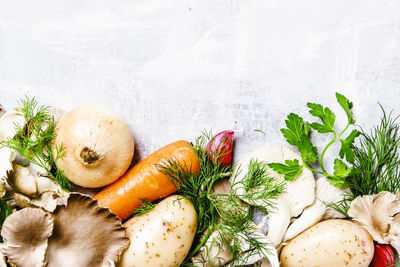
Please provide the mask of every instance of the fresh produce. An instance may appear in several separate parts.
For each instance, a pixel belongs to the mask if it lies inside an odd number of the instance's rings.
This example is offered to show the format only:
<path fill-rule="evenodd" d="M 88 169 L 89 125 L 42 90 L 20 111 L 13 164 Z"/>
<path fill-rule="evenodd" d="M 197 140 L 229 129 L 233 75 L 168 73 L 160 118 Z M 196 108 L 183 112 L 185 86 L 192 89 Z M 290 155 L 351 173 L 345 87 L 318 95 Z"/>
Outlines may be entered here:
<path fill-rule="evenodd" d="M 232 161 L 232 152 L 234 132 L 233 130 L 225 130 L 215 135 L 208 143 L 206 147 L 206 150 L 212 162 L 216 164 L 220 164 L 224 166 L 230 166 Z"/>
<path fill-rule="evenodd" d="M 98 200 L 101 205 L 109 208 L 123 220 L 131 215 L 141 204 L 143 198 L 152 201 L 165 197 L 177 191 L 167 175 L 160 171 L 161 166 L 165 166 L 169 162 L 178 162 L 182 167 L 181 171 L 195 173 L 200 170 L 199 160 L 191 145 L 185 141 L 177 141 L 158 150 L 136 165 L 124 174 L 121 178 L 98 193 L 94 198 Z"/>
<path fill-rule="evenodd" d="M 374 240 L 382 244 L 391 244 L 399 253 L 400 249 L 400 193 L 394 194 L 390 192 L 383 191 L 376 195 L 366 195 L 357 197 L 356 199 L 352 201 L 348 213 L 351 217 L 367 230 Z"/>
<path fill-rule="evenodd" d="M 394 266 L 395 262 L 395 255 L 390 245 L 376 243 L 375 246 L 375 250 L 373 258 L 371 263 L 372 267 L 383 267 Z"/>
<path fill-rule="evenodd" d="M 56 164 L 72 182 L 80 186 L 92 188 L 101 187 L 110 184 L 120 177 L 127 170 L 131 163 L 134 152 L 134 140 L 127 124 L 118 114 L 107 108 L 99 106 L 81 106 L 67 113 L 60 121 L 57 126 L 57 136 L 55 140 L 55 145 L 63 148 L 63 157 L 56 157 Z"/>
<path fill-rule="evenodd" d="M 228 193 L 214 193 L 213 188 L 218 182 L 231 175 L 231 166 L 214 165 L 209 158 L 206 148 L 209 139 L 204 135 L 197 139 L 194 147 L 200 161 L 200 171 L 196 173 L 186 173 L 180 163 L 172 162 L 162 167 L 161 171 L 167 175 L 181 194 L 192 203 L 198 215 L 198 227 L 192 248 L 182 265 L 189 264 L 193 259 L 197 266 L 206 266 L 213 262 L 213 250 L 205 247 L 212 234 L 213 243 L 213 247 L 220 249 L 227 248 L 229 256 L 229 265 L 234 266 L 246 265 L 255 262 L 254 257 L 261 259 L 273 254 L 270 250 L 275 250 L 267 240 L 259 238 L 257 234 L 259 230 L 252 221 L 253 209 L 250 205 L 243 205 L 241 198 L 254 200 L 255 206 L 267 212 L 271 212 L 274 208 L 273 203 L 284 190 L 283 184 L 275 181 L 266 172 L 266 165 L 262 162 L 255 162 L 250 166 L 247 178 L 236 182 L 264 189 L 239 193 L 235 189 L 237 185 L 231 184 Z M 192 258 L 200 252 L 204 252 L 199 260 Z M 220 257 L 217 252 L 216 257 Z"/>
<path fill-rule="evenodd" d="M 340 133 L 334 129 L 334 125 L 336 118 L 335 114 L 330 109 L 319 104 L 309 103 L 307 105 L 310 109 L 310 114 L 320 119 L 323 124 L 317 122 L 309 123 L 295 113 L 290 113 L 287 117 L 286 124 L 286 128 L 281 129 L 282 134 L 286 139 L 288 143 L 298 148 L 301 155 L 301 159 L 287 160 L 283 163 L 270 163 L 269 166 L 279 173 L 285 175 L 285 179 L 290 181 L 299 175 L 304 167 L 316 173 L 325 175 L 331 184 L 338 187 L 343 187 L 345 184 L 345 180 L 351 172 L 352 168 L 347 166 L 341 159 L 346 159 L 346 161 L 352 164 L 354 163 L 354 153 L 351 147 L 355 139 L 360 133 L 354 129 L 344 140 L 342 137 L 349 127 L 355 123 L 352 113 L 353 103 L 349 101 L 346 97 L 336 92 L 337 101 L 345 111 L 348 121 L 346 126 Z M 326 152 L 331 145 L 338 141 L 342 144 L 339 153 L 340 159 L 335 159 L 334 164 L 334 174 L 328 173 L 324 165 L 324 157 Z M 333 138 L 326 146 L 319 157 L 317 148 L 312 143 L 310 137 L 310 127 L 322 134 L 329 133 L 333 133 Z M 317 170 L 311 167 L 309 163 L 315 163 L 319 160 L 321 170 Z"/>
<path fill-rule="evenodd" d="M 27 98 L 20 101 L 15 113 L 11 112 L 9 117 L 7 113 L 1 117 L 0 126 L 2 138 L 0 140 L 0 147 L 7 147 L 13 151 L 18 152 L 21 157 L 32 165 L 35 165 L 44 170 L 46 174 L 56 181 L 62 188 L 66 189 L 71 187 L 71 182 L 65 176 L 62 171 L 56 166 L 55 162 L 63 156 L 63 147 L 60 145 L 54 145 L 53 142 L 57 134 L 55 129 L 56 123 L 54 116 L 50 112 L 50 106 L 39 106 L 35 98 L 31 99 Z M 12 130 L 9 129 L 12 125 Z"/>
<path fill-rule="evenodd" d="M 268 144 L 249 153 L 239 160 L 236 170 L 236 175 L 232 176 L 231 180 L 236 192 L 242 200 L 252 205 L 264 206 L 265 208 L 269 208 L 273 207 L 273 212 L 268 213 L 268 232 L 267 236 L 275 247 L 279 245 L 290 223 L 291 218 L 299 216 L 304 208 L 312 204 L 315 199 L 315 181 L 313 173 L 307 169 L 302 170 L 301 174 L 293 181 L 285 181 L 282 175 L 276 173 L 270 170 L 266 165 L 271 162 L 283 162 L 289 160 L 300 160 L 300 155 L 284 146 L 276 144 Z M 248 180 L 247 174 L 251 173 L 251 167 L 255 160 L 264 163 L 265 167 L 264 171 L 271 180 L 272 184 L 284 183 L 283 193 L 270 203 L 270 207 L 266 206 L 268 198 L 265 197 L 257 200 L 252 196 L 249 198 L 245 197 L 245 192 L 259 192 L 265 190 L 265 187 L 255 186 L 251 184 L 246 185 L 243 181 Z M 310 224 L 305 227 L 312 226 Z"/>
<path fill-rule="evenodd" d="M 5 243 L 3 251 L 11 263 L 17 266 L 34 266 L 67 267 L 73 266 L 82 267 L 90 266 L 109 267 L 118 262 L 124 249 L 128 247 L 129 240 L 119 218 L 108 209 L 100 207 L 96 201 L 87 196 L 71 193 L 65 206 L 61 204 L 51 213 L 38 208 L 25 208 L 11 214 L 5 221 L 1 233 Z"/>
<path fill-rule="evenodd" d="M 174 195 L 168 197 L 157 204 L 153 210 L 140 216 L 132 218 L 123 224 L 130 240 L 130 244 L 123 254 L 119 266 L 123 267 L 140 266 L 144 267 L 161 266 L 178 266 L 182 263 L 190 249 L 193 239 L 197 229 L 197 214 L 190 201 L 178 195 Z"/>
<path fill-rule="evenodd" d="M 400 156 L 399 152 L 400 140 L 399 125 L 396 117 L 391 114 L 387 115 L 381 106 L 383 114 L 378 125 L 374 126 L 369 132 L 361 129 L 361 135 L 359 139 L 359 143 L 352 147 L 354 152 L 355 158 L 353 171 L 351 175 L 347 177 L 346 181 L 352 193 L 350 199 L 352 200 L 359 196 L 378 194 L 379 192 L 386 191 L 396 193 L 400 191 Z"/>
<path fill-rule="evenodd" d="M 287 245 L 283 247 L 280 257 L 282 267 L 299 267 L 303 266 L 307 267 L 316 266 L 333 266 L 337 267 L 344 266 L 369 266 L 374 254 L 374 244 L 370 235 L 359 225 L 347 220 L 331 219 L 316 224 L 305 231 L 296 237 L 289 241 Z"/>
<path fill-rule="evenodd" d="M 288 228 L 283 238 L 283 242 L 293 238 L 305 230 L 312 225 L 320 221 L 335 218 L 344 218 L 345 216 L 341 213 L 331 207 L 331 204 L 340 201 L 349 193 L 349 189 L 338 188 L 329 183 L 325 176 L 324 176 L 317 179 L 316 184 L 316 196 L 315 200 L 313 204 L 305 208 L 301 215 L 292 222 Z"/>

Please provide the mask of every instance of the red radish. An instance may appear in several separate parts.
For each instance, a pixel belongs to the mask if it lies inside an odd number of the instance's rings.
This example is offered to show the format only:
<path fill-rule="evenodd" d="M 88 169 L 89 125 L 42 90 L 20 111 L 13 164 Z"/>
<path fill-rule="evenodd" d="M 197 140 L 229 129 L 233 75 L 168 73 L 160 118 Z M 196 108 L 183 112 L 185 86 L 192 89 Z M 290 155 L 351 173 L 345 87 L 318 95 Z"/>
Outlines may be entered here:
<path fill-rule="evenodd" d="M 232 161 L 232 151 L 234 134 L 234 130 L 225 130 L 215 135 L 208 143 L 206 147 L 206 150 L 211 160 L 215 164 L 226 166 L 230 166 Z"/>
<path fill-rule="evenodd" d="M 375 250 L 373 258 L 371 264 L 372 267 L 381 267 L 394 266 L 395 262 L 395 255 L 393 250 L 391 246 L 387 244 L 380 244 L 376 243 L 375 246 Z"/>

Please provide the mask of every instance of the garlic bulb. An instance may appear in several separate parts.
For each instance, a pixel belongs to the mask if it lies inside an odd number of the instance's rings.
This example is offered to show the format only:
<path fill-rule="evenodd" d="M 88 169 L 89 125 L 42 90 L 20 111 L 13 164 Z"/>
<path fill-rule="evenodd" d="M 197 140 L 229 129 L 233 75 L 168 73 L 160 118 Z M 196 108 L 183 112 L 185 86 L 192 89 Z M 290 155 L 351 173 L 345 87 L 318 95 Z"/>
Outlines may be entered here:
<path fill-rule="evenodd" d="M 134 151 L 134 140 L 127 124 L 118 114 L 111 110 L 100 106 L 81 106 L 67 113 L 60 121 L 57 125 L 57 136 L 55 142 L 56 146 L 63 145 L 64 149 L 64 156 L 56 161 L 57 167 L 63 170 L 64 175 L 74 183 L 80 186 L 92 188 L 101 187 L 110 184 L 120 177 L 127 170 L 131 163 Z"/>

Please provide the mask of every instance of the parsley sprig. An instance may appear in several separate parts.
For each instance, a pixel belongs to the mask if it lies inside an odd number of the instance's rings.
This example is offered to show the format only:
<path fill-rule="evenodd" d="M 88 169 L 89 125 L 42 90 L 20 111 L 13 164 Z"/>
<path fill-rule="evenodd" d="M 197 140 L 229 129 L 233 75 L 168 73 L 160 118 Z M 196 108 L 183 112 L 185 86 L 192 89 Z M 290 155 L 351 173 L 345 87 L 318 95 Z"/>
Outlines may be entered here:
<path fill-rule="evenodd" d="M 12 212 L 12 207 L 8 205 L 6 201 L 4 200 L 0 200 L 0 231 L 5 220 Z M 0 234 L 0 242 L 3 242 L 2 236 Z"/>
<path fill-rule="evenodd" d="M 351 174 L 352 168 L 347 166 L 343 159 L 353 165 L 355 156 L 352 147 L 355 140 L 361 133 L 354 128 L 346 138 L 343 137 L 351 125 L 355 124 L 352 111 L 353 103 L 342 94 L 336 93 L 336 99 L 347 115 L 347 124 L 345 128 L 339 132 L 335 130 L 336 115 L 327 107 L 314 103 L 306 103 L 311 115 L 319 119 L 319 121 L 310 123 L 306 121 L 301 117 L 294 113 L 290 113 L 285 121 L 286 127 L 280 130 L 288 143 L 298 148 L 301 155 L 302 163 L 297 160 L 286 160 L 285 163 L 271 163 L 267 165 L 277 172 L 284 175 L 284 178 L 289 181 L 294 180 L 301 172 L 304 167 L 316 173 L 325 175 L 331 184 L 338 187 L 344 186 L 347 177 Z M 341 147 L 339 153 L 339 158 L 334 159 L 334 174 L 328 173 L 324 165 L 324 157 L 328 149 L 334 142 L 341 142 Z M 317 146 L 314 146 L 310 138 L 311 130 L 312 129 L 322 134 L 333 134 L 333 137 L 323 150 L 319 157 Z M 310 164 L 318 162 L 319 159 L 320 170 L 311 167 Z"/>
<path fill-rule="evenodd" d="M 56 124 L 54 120 L 54 117 L 49 114 L 49 107 L 43 105 L 39 106 L 38 101 L 34 98 L 29 99 L 27 96 L 25 99 L 18 101 L 17 113 L 19 116 L 23 116 L 26 123 L 23 125 L 15 124 L 16 135 L 0 142 L 0 147 L 7 147 L 16 151 L 26 160 L 30 163 L 35 164 L 46 170 L 47 173 L 65 190 L 66 190 L 72 187 L 72 183 L 64 176 L 62 170 L 56 167 L 56 161 L 64 155 L 64 149 L 63 145 L 57 146 L 52 143 L 56 136 Z"/>

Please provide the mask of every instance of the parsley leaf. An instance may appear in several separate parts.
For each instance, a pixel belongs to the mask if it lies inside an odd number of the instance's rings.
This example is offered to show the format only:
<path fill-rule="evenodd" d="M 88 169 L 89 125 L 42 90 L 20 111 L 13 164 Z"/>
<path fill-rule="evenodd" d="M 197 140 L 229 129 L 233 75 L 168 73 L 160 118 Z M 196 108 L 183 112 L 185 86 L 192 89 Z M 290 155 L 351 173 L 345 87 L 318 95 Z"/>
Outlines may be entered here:
<path fill-rule="evenodd" d="M 333 128 L 335 121 L 336 116 L 335 115 L 330 109 L 326 107 L 324 108 L 322 105 L 313 103 L 307 103 L 307 105 L 310 109 L 310 114 L 316 117 L 320 118 L 323 123 L 324 124 L 316 123 L 316 122 L 311 124 L 310 126 L 314 129 L 318 131 L 320 133 L 325 133 L 334 132 L 334 128 Z"/>
<path fill-rule="evenodd" d="M 346 164 L 341 160 L 339 159 L 335 159 L 334 164 L 334 176 L 330 176 L 326 178 L 334 185 L 338 187 L 344 186 L 343 185 L 345 181 L 345 178 L 349 176 L 352 170 L 352 168 L 348 168 Z"/>
<path fill-rule="evenodd" d="M 304 135 L 308 137 L 310 129 L 310 127 L 308 123 L 304 121 L 301 117 L 294 113 L 290 113 L 287 117 L 287 121 L 286 119 L 285 122 L 287 129 L 281 129 L 281 131 L 283 135 L 286 139 L 288 143 L 294 146 L 298 146 L 298 145 L 301 141 L 301 137 Z"/>
<path fill-rule="evenodd" d="M 283 128 L 281 130 L 288 143 L 298 148 L 302 156 L 303 161 L 315 163 L 318 159 L 318 152 L 317 147 L 313 146 L 309 138 L 310 128 L 309 123 L 304 121 L 301 117 L 294 113 L 290 113 L 285 121 L 287 129 Z"/>
<path fill-rule="evenodd" d="M 360 132 L 359 131 L 354 129 L 349 135 L 346 139 L 340 139 L 341 144 L 341 148 L 339 152 L 339 156 L 343 159 L 345 157 L 348 162 L 352 164 L 354 163 L 355 155 L 353 150 L 352 147 L 351 147 L 354 142 L 355 138 L 359 136 L 360 134 Z"/>
<path fill-rule="evenodd" d="M 351 110 L 353 106 L 353 103 L 348 100 L 344 95 L 337 93 L 336 94 L 337 102 L 340 104 L 346 113 L 348 119 L 348 123 L 350 124 L 354 124 L 355 122 L 354 118 L 353 120 L 353 115 Z"/>
<path fill-rule="evenodd" d="M 280 174 L 284 174 L 284 179 L 288 181 L 293 181 L 295 177 L 296 177 L 301 173 L 303 165 L 299 165 L 299 161 L 296 159 L 293 160 L 287 160 L 286 159 L 285 164 L 279 163 L 272 163 L 268 164 L 268 167 L 272 168 L 272 169 Z"/>
<path fill-rule="evenodd" d="M 301 138 L 301 142 L 297 146 L 301 154 L 302 158 L 304 162 L 308 162 L 315 163 L 317 160 L 318 162 L 318 151 L 316 147 L 314 146 L 313 145 L 308 137 L 308 136 L 303 135 Z"/>

